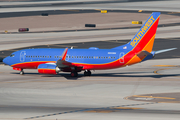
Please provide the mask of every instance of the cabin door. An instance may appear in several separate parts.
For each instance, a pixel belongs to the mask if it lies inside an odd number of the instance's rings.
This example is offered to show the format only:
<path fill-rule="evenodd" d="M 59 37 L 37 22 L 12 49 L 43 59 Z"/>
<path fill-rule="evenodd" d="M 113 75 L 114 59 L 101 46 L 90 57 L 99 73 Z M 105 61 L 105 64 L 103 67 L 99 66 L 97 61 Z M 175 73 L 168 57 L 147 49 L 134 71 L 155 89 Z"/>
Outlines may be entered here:
<path fill-rule="evenodd" d="M 21 51 L 20 56 L 20 61 L 23 62 L 25 61 L 26 52 L 25 51 Z"/>
<path fill-rule="evenodd" d="M 125 56 L 124 52 L 121 52 L 119 55 L 119 59 L 120 57 L 119 61 L 120 63 L 124 63 L 124 54 Z"/>

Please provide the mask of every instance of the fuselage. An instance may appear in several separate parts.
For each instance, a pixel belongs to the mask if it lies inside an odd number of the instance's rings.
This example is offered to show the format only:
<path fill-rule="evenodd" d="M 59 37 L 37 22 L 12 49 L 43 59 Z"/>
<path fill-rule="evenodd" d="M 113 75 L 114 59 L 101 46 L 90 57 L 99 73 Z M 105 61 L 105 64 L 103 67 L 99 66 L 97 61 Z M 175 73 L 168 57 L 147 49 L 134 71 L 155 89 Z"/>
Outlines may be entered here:
<path fill-rule="evenodd" d="M 125 62 L 124 55 L 128 53 L 126 52 L 129 50 L 113 49 L 100 49 L 94 48 L 96 49 L 69 49 L 67 54 L 66 57 L 66 61 L 69 62 L 70 62 L 77 66 L 77 65 L 82 66 L 80 65 L 87 66 L 83 68 L 86 69 L 88 69 L 87 68 L 92 70 L 101 69 L 110 69 L 117 68 L 123 66 Z M 12 53 L 9 57 L 5 58 L 5 63 L 11 66 L 16 68 L 29 69 L 37 69 L 37 68 L 40 64 L 49 63 L 55 63 L 63 56 L 61 56 L 64 50 L 65 49 L 44 48 L 42 49 L 26 49 L 22 50 Z"/>

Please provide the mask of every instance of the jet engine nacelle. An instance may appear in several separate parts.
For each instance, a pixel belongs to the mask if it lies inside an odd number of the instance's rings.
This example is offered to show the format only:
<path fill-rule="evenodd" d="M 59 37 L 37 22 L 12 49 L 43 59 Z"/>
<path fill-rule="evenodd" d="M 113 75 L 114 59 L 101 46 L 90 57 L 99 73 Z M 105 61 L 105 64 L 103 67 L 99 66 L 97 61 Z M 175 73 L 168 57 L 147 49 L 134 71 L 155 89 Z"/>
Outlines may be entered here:
<path fill-rule="evenodd" d="M 60 70 L 56 65 L 52 64 L 40 64 L 38 67 L 38 72 L 41 74 L 54 74 L 54 75 L 58 73 Z"/>

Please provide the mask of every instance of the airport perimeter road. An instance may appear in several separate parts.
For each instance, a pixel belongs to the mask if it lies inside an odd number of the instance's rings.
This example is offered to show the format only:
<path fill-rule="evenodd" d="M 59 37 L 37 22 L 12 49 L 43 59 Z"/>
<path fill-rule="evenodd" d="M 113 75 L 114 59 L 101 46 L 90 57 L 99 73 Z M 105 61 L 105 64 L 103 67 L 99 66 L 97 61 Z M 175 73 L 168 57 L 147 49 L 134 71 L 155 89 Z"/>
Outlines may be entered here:
<path fill-rule="evenodd" d="M 25 75 L 19 75 L 19 71 L 14 71 L 8 66 L 0 66 L 0 97 L 1 95 L 0 104 L 0 120 L 22 120 L 26 119 L 31 120 L 61 120 L 65 119 L 72 120 L 76 119 L 81 120 L 103 119 L 104 120 L 117 120 L 121 119 L 132 120 L 140 120 L 144 119 L 151 120 L 179 120 L 180 116 L 180 101 L 179 97 L 180 85 L 180 74 L 179 61 L 180 59 L 170 59 L 172 60 L 167 59 L 163 60 L 153 60 L 127 67 L 112 70 L 100 71 L 94 71 L 91 77 L 84 77 L 82 72 L 78 78 L 71 78 L 69 73 L 62 73 L 59 75 L 39 75 L 36 70 L 25 70 Z"/>
<path fill-rule="evenodd" d="M 88 0 L 90 1 L 84 0 L 76 1 L 72 0 L 74 1 L 48 1 L 42 2 L 42 1 L 35 3 L 37 2 L 31 2 L 23 3 L 25 2 L 12 3 L 14 2 L 6 3 L 8 2 L 3 3 L 1 8 L 0 13 L 13 12 L 32 11 L 41 11 L 65 9 L 100 9 L 119 10 L 134 10 L 157 11 L 163 11 L 176 12 L 180 12 L 179 5 L 180 5 L 180 1 L 178 0 L 160 0 L 156 1 L 146 0 L 143 2 L 140 0 L 126 0 L 114 1 L 116 0 L 109 1 L 105 0 L 99 1 L 101 0 L 96 1 Z M 25 6 L 27 7 L 22 7 Z"/>

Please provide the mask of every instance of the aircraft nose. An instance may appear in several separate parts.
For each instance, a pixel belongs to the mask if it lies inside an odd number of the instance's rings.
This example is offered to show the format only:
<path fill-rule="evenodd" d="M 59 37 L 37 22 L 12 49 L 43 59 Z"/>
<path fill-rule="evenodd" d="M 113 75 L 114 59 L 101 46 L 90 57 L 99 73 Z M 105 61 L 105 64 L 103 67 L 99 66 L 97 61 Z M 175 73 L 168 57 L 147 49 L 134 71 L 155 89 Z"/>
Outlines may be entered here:
<path fill-rule="evenodd" d="M 9 60 L 7 56 L 6 58 L 5 58 L 2 60 L 4 64 L 5 63 L 6 65 L 10 65 L 8 64 L 9 62 Z"/>

